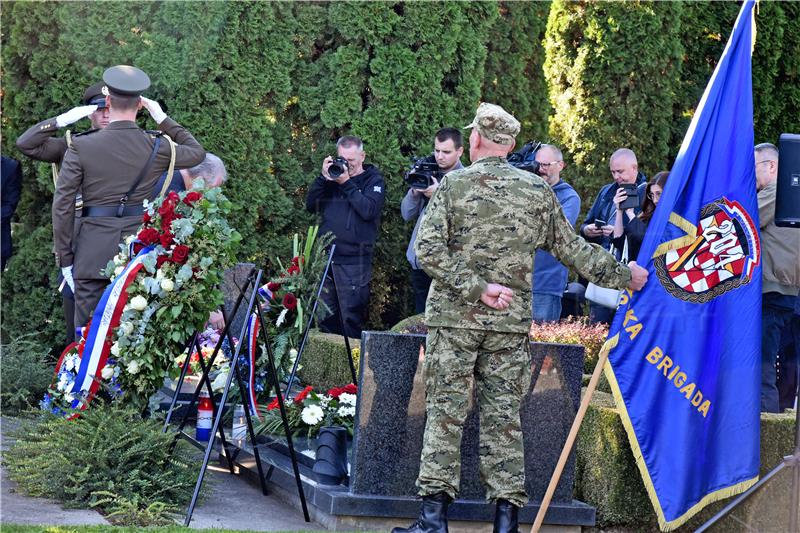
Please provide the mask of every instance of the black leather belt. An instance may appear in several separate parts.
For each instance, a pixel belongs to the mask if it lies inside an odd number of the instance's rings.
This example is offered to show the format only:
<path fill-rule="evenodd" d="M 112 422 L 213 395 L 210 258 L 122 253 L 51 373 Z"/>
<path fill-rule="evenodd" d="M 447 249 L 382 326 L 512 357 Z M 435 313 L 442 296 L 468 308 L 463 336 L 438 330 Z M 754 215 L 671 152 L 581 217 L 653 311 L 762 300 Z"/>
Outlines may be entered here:
<path fill-rule="evenodd" d="M 144 209 L 142 205 L 134 205 L 132 206 L 127 206 L 120 210 L 118 206 L 111 207 L 99 206 L 84 206 L 82 209 L 82 217 L 119 217 L 142 216 L 144 212 Z"/>

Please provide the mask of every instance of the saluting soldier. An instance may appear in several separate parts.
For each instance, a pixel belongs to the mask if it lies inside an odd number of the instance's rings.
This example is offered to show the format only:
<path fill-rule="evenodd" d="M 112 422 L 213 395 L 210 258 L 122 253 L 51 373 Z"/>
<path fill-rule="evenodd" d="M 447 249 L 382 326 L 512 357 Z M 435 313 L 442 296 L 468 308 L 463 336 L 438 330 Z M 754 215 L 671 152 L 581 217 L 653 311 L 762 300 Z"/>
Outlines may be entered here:
<path fill-rule="evenodd" d="M 60 165 L 71 141 L 71 133 L 68 129 L 63 137 L 56 137 L 58 131 L 84 118 L 89 118 L 93 129 L 103 129 L 109 124 L 109 112 L 102 90 L 104 83 L 99 82 L 87 88 L 83 95 L 82 101 L 83 105 L 75 107 L 55 117 L 50 118 L 36 124 L 19 136 L 16 143 L 20 151 L 32 159 L 51 163 L 54 186 L 57 180 Z M 66 343 L 71 343 L 75 335 L 74 318 L 74 297 L 71 289 L 60 276 L 59 280 L 66 331 Z M 75 199 L 75 216 L 79 218 L 82 205 L 81 195 L 79 191 Z M 78 231 L 80 221 L 76 220 L 74 231 Z"/>
<path fill-rule="evenodd" d="M 194 166 L 203 160 L 205 152 L 191 134 L 164 113 L 157 102 L 140 96 L 150 85 L 150 79 L 142 70 L 131 66 L 122 65 L 108 68 L 103 75 L 105 99 L 109 112 L 109 124 L 105 129 L 74 136 L 64 158 L 56 187 L 52 210 L 55 255 L 65 279 L 75 292 L 75 324 L 82 327 L 87 323 L 108 282 L 100 272 L 118 251 L 118 246 L 129 235 L 135 233 L 142 221 L 144 199 L 148 198 L 159 176 L 165 171 Z M 135 122 L 137 111 L 143 107 L 147 109 L 160 131 L 144 131 Z M 80 230 L 73 239 L 74 199 L 78 190 L 83 190 L 82 220 Z"/>

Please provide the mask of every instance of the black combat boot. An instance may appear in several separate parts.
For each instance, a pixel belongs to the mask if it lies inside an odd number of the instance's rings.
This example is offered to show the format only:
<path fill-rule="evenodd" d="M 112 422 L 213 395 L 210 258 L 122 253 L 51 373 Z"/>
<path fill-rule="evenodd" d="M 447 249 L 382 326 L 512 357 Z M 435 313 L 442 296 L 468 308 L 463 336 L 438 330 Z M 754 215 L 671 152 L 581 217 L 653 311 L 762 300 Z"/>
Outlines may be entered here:
<path fill-rule="evenodd" d="M 444 491 L 436 494 L 422 497 L 422 505 L 419 517 L 416 521 L 407 528 L 393 528 L 391 533 L 448 533 L 447 516 L 447 507 L 450 502 L 450 498 Z"/>
<path fill-rule="evenodd" d="M 518 524 L 518 508 L 506 499 L 498 499 L 496 503 L 496 510 L 494 522 L 493 533 L 519 533 Z"/>

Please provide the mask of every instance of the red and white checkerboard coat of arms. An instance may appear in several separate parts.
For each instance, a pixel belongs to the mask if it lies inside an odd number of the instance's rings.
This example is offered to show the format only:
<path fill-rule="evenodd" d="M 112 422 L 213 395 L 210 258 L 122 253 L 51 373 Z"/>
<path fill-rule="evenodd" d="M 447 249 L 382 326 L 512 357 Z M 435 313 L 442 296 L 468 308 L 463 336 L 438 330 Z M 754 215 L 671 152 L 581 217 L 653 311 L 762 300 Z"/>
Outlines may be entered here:
<path fill-rule="evenodd" d="M 760 263 L 760 242 L 757 228 L 750 216 L 739 203 L 723 198 L 703 207 L 692 244 L 669 250 L 655 259 L 654 264 L 660 282 L 670 294 L 683 300 L 699 303 L 703 303 L 749 282 L 755 268 Z"/>

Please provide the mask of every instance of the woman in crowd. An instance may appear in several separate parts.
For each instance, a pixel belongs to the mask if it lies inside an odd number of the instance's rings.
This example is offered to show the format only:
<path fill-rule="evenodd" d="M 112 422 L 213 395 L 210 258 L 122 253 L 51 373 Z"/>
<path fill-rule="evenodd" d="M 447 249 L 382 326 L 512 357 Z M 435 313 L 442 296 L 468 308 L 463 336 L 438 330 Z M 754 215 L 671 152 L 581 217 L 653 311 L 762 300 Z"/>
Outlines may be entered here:
<path fill-rule="evenodd" d="M 641 212 L 637 217 L 632 208 L 620 211 L 619 206 L 628 196 L 623 188 L 618 189 L 613 201 L 617 208 L 613 234 L 613 245 L 622 252 L 626 238 L 628 246 L 628 260 L 636 260 L 643 241 L 646 229 L 658 203 L 669 175 L 669 171 L 662 171 L 653 176 L 647 186 Z M 626 224 L 622 223 L 625 216 Z"/>

